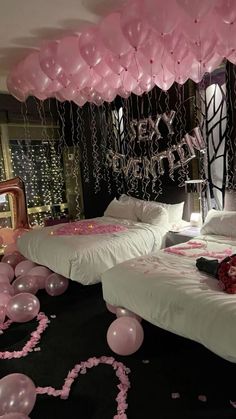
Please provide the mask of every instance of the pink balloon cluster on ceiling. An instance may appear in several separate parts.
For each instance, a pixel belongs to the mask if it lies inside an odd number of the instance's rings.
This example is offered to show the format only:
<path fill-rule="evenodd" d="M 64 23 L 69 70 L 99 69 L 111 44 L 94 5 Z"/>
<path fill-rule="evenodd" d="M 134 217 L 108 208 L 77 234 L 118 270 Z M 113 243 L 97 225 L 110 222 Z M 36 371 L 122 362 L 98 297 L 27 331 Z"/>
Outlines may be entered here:
<path fill-rule="evenodd" d="M 130 0 L 121 11 L 109 14 L 98 25 L 90 25 L 79 33 L 46 43 L 37 51 L 31 53 L 14 68 L 8 77 L 7 84 L 9 92 L 22 102 L 31 94 L 42 100 L 53 96 L 61 101 L 70 100 L 82 107 L 87 101 L 100 105 L 103 101 L 112 102 L 117 94 L 126 99 L 132 93 L 139 95 L 149 91 L 156 85 L 163 90 L 168 90 L 175 81 L 183 85 L 189 78 L 196 82 L 200 82 L 204 74 L 212 71 L 226 58 L 232 63 L 236 64 L 236 0 Z"/>

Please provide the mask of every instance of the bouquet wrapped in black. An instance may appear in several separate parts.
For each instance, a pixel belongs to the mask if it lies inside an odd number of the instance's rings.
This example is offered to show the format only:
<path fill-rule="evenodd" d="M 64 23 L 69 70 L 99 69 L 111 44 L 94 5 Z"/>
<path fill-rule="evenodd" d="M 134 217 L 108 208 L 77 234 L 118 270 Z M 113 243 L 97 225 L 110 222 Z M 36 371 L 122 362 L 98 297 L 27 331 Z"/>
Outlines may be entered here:
<path fill-rule="evenodd" d="M 236 254 L 227 257 L 220 262 L 216 259 L 211 260 L 201 257 L 196 260 L 196 266 L 199 270 L 207 273 L 213 276 L 220 281 L 220 286 L 225 292 L 233 294 L 236 293 Z"/>

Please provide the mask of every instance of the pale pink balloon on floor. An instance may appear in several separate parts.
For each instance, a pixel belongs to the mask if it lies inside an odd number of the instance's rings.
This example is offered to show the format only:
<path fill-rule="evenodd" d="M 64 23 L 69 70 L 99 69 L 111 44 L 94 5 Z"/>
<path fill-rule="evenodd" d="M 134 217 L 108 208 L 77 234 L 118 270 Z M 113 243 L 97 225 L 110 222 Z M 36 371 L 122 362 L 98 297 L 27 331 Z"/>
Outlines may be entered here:
<path fill-rule="evenodd" d="M 107 340 L 108 344 L 112 351 L 119 355 L 131 355 L 139 349 L 142 344 L 144 336 L 143 329 L 141 325 L 136 318 L 128 317 L 124 316 L 116 319 L 109 327 L 107 333 Z"/>
<path fill-rule="evenodd" d="M 0 417 L 0 419 L 30 419 L 29 416 L 24 415 L 26 414 L 20 413 L 15 412 L 13 413 L 5 414 L 5 415 Z"/>
<path fill-rule="evenodd" d="M 17 278 L 13 281 L 12 286 L 13 286 L 15 295 L 21 293 L 25 293 L 36 294 L 39 288 L 38 284 L 37 277 L 36 277 L 29 274 L 25 276 L 21 276 Z"/>
<path fill-rule="evenodd" d="M 37 265 L 33 262 L 28 260 L 23 260 L 23 261 L 16 265 L 15 270 L 15 276 L 17 277 L 21 275 L 25 275 L 28 274 L 29 271 Z"/>
<path fill-rule="evenodd" d="M 29 271 L 29 275 L 36 276 L 47 277 L 53 273 L 51 270 L 46 267 L 42 266 L 36 266 Z"/>
<path fill-rule="evenodd" d="M 39 312 L 40 307 L 40 303 L 38 299 L 35 295 L 28 293 L 21 293 L 12 297 L 9 301 L 7 305 L 7 315 L 11 320 L 15 322 L 22 323 L 29 321 L 36 317 Z"/>
<path fill-rule="evenodd" d="M 58 274 L 54 273 L 45 279 L 45 289 L 48 294 L 52 296 L 58 296 L 64 293 L 68 287 L 69 283 L 69 280 L 66 278 Z"/>
<path fill-rule="evenodd" d="M 32 410 L 34 406 L 36 399 L 36 389 L 34 384 L 32 380 L 27 376 L 23 374 L 16 373 L 10 374 L 4 377 L 0 381 L 0 415 L 3 415 L 13 413 L 20 413 L 24 415 L 28 415 Z M 15 417 L 13 415 L 12 419 Z M 21 418 L 18 416 L 19 419 Z"/>
<path fill-rule="evenodd" d="M 9 243 L 11 244 L 7 244 L 7 245 L 4 249 L 4 255 L 10 254 L 16 252 L 18 252 L 18 248 L 16 243 Z"/>
<path fill-rule="evenodd" d="M 2 305 L 0 305 L 0 324 L 4 323 L 6 315 L 6 307 Z"/>
<path fill-rule="evenodd" d="M 0 283 L 8 283 L 9 284 L 10 283 L 10 279 L 9 278 L 6 274 L 1 274 L 0 272 Z"/>
<path fill-rule="evenodd" d="M 114 314 L 116 314 L 117 307 L 106 302 L 106 306 L 109 311 Z"/>
<path fill-rule="evenodd" d="M 14 295 L 14 290 L 11 284 L 7 283 L 0 283 L 0 293 L 3 293 L 8 294 L 12 296 Z"/>
<path fill-rule="evenodd" d="M 8 264 L 4 262 L 0 262 L 0 274 L 6 275 L 8 276 L 10 281 L 12 281 L 14 277 L 14 269 Z"/>
<path fill-rule="evenodd" d="M 39 289 L 43 289 L 45 288 L 45 284 L 46 278 L 45 276 L 41 276 L 33 275 L 33 277 L 36 278 L 37 282 L 38 289 L 41 290 Z M 28 273 L 28 275 L 32 275 L 33 274 Z"/>
<path fill-rule="evenodd" d="M 15 266 L 22 261 L 25 260 L 24 256 L 17 252 L 15 252 L 13 253 L 5 254 L 2 259 L 2 262 L 6 263 L 13 267 L 14 270 L 15 268 Z"/>
<path fill-rule="evenodd" d="M 143 319 L 140 316 L 125 308 L 119 307 L 116 310 L 116 314 L 117 318 L 126 316 L 134 318 L 136 318 L 139 322 Z"/>
<path fill-rule="evenodd" d="M 6 307 L 8 303 L 11 298 L 11 295 L 10 294 L 1 292 L 0 295 L 0 306 L 2 306 Z"/>

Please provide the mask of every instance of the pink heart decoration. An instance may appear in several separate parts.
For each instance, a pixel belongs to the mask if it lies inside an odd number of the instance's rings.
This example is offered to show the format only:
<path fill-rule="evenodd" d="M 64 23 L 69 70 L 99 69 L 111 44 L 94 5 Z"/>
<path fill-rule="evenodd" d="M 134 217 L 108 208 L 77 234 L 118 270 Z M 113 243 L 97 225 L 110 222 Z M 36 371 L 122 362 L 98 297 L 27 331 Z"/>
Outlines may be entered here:
<path fill-rule="evenodd" d="M 6 351 L 0 352 L 0 359 L 6 359 L 19 358 L 27 356 L 29 352 L 33 352 L 32 351 L 36 346 L 40 340 L 42 334 L 47 327 L 49 322 L 50 322 L 47 316 L 42 312 L 37 315 L 37 320 L 39 323 L 37 329 L 31 333 L 31 337 L 27 342 L 23 348 L 22 350 L 9 352 L 11 351 Z M 12 322 L 13 321 L 9 320 L 1 325 L 0 326 L 0 331 L 6 330 L 12 323 Z"/>
<path fill-rule="evenodd" d="M 46 387 L 37 387 L 36 390 L 37 394 L 47 394 L 55 397 L 59 397 L 64 400 L 68 398 L 70 393 L 71 387 L 73 383 L 79 374 L 86 374 L 88 368 L 89 369 L 97 366 L 100 364 L 106 364 L 112 366 L 115 371 L 116 371 L 116 375 L 120 381 L 118 385 L 119 392 L 116 398 L 117 404 L 117 413 L 114 417 L 114 419 L 127 419 L 125 412 L 128 406 L 126 401 L 127 395 L 128 390 L 130 386 L 128 375 L 130 371 L 123 363 L 117 361 L 112 357 L 103 356 L 99 358 L 94 357 L 75 365 L 73 369 L 69 372 L 64 382 L 62 389 L 58 390 L 50 386 Z"/>

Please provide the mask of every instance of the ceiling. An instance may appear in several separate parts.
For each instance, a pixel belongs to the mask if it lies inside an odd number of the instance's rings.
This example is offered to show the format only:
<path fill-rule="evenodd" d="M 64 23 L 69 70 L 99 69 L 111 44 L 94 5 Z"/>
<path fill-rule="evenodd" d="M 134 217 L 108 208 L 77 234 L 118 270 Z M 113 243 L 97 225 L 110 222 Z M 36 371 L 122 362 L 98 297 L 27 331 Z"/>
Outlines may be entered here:
<path fill-rule="evenodd" d="M 79 31 L 79 29 L 91 22 L 96 23 L 105 15 L 111 11 L 119 9 L 127 0 L 22 0 L 8 0 L 1 3 L 0 12 L 0 91 L 6 91 L 6 85 L 5 81 L 7 73 L 16 63 L 27 55 L 32 49 L 37 48 L 46 40 L 57 39 L 64 35 Z"/>

